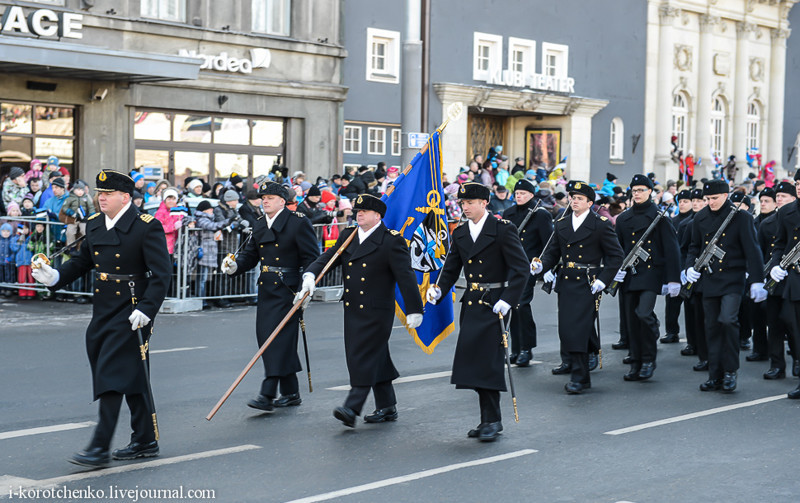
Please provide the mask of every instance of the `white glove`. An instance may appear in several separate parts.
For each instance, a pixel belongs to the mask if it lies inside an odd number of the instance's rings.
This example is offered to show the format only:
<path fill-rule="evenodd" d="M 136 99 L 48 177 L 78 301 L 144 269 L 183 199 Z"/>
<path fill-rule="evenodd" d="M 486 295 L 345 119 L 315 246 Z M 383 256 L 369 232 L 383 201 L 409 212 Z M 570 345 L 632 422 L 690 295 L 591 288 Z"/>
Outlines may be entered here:
<path fill-rule="evenodd" d="M 422 323 L 423 319 L 423 315 L 418 313 L 414 313 L 407 315 L 406 320 L 407 326 L 411 329 L 415 329 L 419 327 Z"/>
<path fill-rule="evenodd" d="M 543 275 L 543 279 L 545 283 L 550 283 L 555 281 L 556 277 L 552 270 L 550 270 Z"/>
<path fill-rule="evenodd" d="M 507 303 L 501 299 L 497 301 L 492 310 L 494 314 L 501 313 L 504 317 L 512 307 Z"/>
<path fill-rule="evenodd" d="M 141 327 L 146 326 L 151 320 L 149 317 L 139 310 L 135 309 L 128 319 L 131 324 L 132 330 L 134 331 Z"/>
<path fill-rule="evenodd" d="M 661 288 L 661 292 L 660 295 L 665 296 L 669 294 L 669 288 L 667 284 L 663 284 Z"/>
<path fill-rule="evenodd" d="M 668 289 L 668 293 L 670 297 L 676 297 L 680 294 L 681 284 L 676 282 L 671 282 L 667 285 Z"/>
<path fill-rule="evenodd" d="M 31 261 L 31 267 L 32 269 L 36 269 L 40 268 L 43 264 L 49 265 L 46 258 L 43 258 L 43 254 L 38 254 L 34 255 Z"/>
<path fill-rule="evenodd" d="M 627 274 L 627 271 L 621 270 L 619 270 L 614 277 L 614 281 L 619 282 L 624 282 L 624 280 Z"/>
<path fill-rule="evenodd" d="M 542 267 L 543 267 L 541 262 L 537 260 L 535 260 L 531 262 L 531 275 L 535 275 L 540 273 L 542 271 Z"/>
<path fill-rule="evenodd" d="M 302 304 L 300 308 L 304 310 L 305 310 L 310 303 L 313 297 L 309 294 L 305 299 Z M 302 299 L 304 294 L 301 292 L 297 292 L 293 300 L 293 304 L 298 302 Z"/>
<path fill-rule="evenodd" d="M 441 289 L 436 285 L 431 285 L 426 293 L 426 300 L 430 303 L 435 305 L 442 295 Z"/>
<path fill-rule="evenodd" d="M 60 280 L 60 272 L 43 262 L 40 262 L 38 268 L 32 268 L 31 274 L 35 280 L 44 285 L 49 287 L 55 285 Z"/>
<path fill-rule="evenodd" d="M 234 258 L 230 254 L 223 259 L 221 266 L 221 271 L 226 274 L 230 275 L 234 274 L 237 270 L 238 266 Z"/>
<path fill-rule="evenodd" d="M 690 267 L 686 270 L 686 274 L 687 282 L 691 283 L 695 283 L 696 282 L 700 279 L 701 275 L 701 273 L 697 271 L 692 267 Z"/>
<path fill-rule="evenodd" d="M 313 294 L 316 288 L 315 281 L 315 275 L 309 272 L 303 273 L 302 282 L 302 286 L 300 290 L 297 295 L 301 297 L 307 292 L 309 293 L 309 299 Z"/>
<path fill-rule="evenodd" d="M 592 283 L 591 288 L 591 292 L 594 296 L 595 295 L 604 290 L 606 286 L 603 282 L 598 279 L 597 279 Z"/>
<path fill-rule="evenodd" d="M 682 285 L 685 285 L 688 281 L 687 277 L 686 276 L 686 272 L 682 270 L 680 273 L 680 281 Z"/>
<path fill-rule="evenodd" d="M 789 272 L 779 266 L 775 266 L 771 269 L 770 274 L 771 278 L 777 282 L 779 282 L 786 278 Z"/>
<path fill-rule="evenodd" d="M 751 285 L 750 296 L 754 301 L 755 303 L 759 303 L 764 301 L 767 297 L 768 293 L 764 287 L 764 283 L 754 283 Z"/>

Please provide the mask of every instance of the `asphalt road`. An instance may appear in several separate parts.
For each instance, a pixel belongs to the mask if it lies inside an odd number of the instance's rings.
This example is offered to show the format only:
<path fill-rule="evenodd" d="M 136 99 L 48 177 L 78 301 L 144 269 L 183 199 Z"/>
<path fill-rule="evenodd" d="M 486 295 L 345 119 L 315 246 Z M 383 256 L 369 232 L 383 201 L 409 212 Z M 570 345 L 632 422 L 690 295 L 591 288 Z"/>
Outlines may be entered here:
<path fill-rule="evenodd" d="M 309 394 L 304 375 L 300 375 L 303 405 L 262 415 L 244 405 L 257 392 L 263 371 L 257 365 L 212 421 L 203 419 L 257 349 L 254 335 L 255 307 L 242 307 L 179 315 L 159 315 L 152 345 L 152 375 L 161 433 L 161 457 L 143 461 L 114 463 L 110 469 L 85 473 L 65 460 L 88 442 L 96 416 L 83 338 L 91 307 L 55 302 L 0 303 L 0 339 L 2 346 L 0 413 L 0 498 L 45 501 L 166 501 L 168 496 L 189 496 L 189 490 L 212 491 L 198 494 L 217 501 L 477 502 L 530 500 L 552 502 L 795 501 L 800 494 L 796 463 L 800 455 L 800 441 L 796 432 L 800 403 L 784 398 L 798 380 L 763 381 L 766 362 L 742 362 L 738 389 L 734 394 L 702 393 L 697 388 L 707 375 L 690 370 L 697 359 L 678 355 L 683 344 L 659 345 L 658 367 L 652 381 L 624 383 L 623 353 L 609 348 L 618 337 L 617 300 L 605 298 L 601 308 L 604 366 L 593 373 L 593 389 L 581 396 L 567 396 L 562 389 L 568 377 L 551 375 L 550 369 L 559 363 L 554 297 L 536 292 L 534 314 L 539 326 L 539 347 L 534 351 L 535 366 L 513 369 L 519 401 L 520 422 L 515 424 L 509 394 L 502 396 L 505 432 L 496 443 L 482 444 L 465 436 L 480 420 L 476 394 L 467 390 L 455 390 L 445 373 L 450 369 L 457 334 L 450 335 L 431 356 L 421 352 L 402 327 L 394 329 L 392 356 L 403 377 L 423 377 L 396 385 L 400 418 L 396 423 L 369 425 L 361 422 L 351 431 L 332 417 L 332 410 L 344 400 L 347 380 L 342 340 L 342 311 L 338 303 L 312 304 L 306 313 L 310 342 L 314 392 Z M 128 414 L 124 404 L 113 447 L 128 444 Z M 364 409 L 373 410 L 371 397 Z"/>

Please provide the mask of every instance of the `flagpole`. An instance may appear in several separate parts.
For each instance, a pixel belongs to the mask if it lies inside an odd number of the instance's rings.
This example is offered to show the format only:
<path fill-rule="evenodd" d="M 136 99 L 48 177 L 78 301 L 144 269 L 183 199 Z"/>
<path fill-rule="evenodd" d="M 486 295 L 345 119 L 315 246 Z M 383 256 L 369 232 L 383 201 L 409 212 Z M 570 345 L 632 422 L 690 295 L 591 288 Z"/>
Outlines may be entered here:
<path fill-rule="evenodd" d="M 460 102 L 453 102 L 448 108 L 448 115 L 439 127 L 435 131 L 442 132 L 452 118 L 454 120 L 459 118 L 463 111 L 463 104 Z M 418 153 L 414 157 L 411 162 L 409 162 L 402 172 L 403 175 L 407 175 L 411 171 L 414 159 L 416 159 L 418 155 L 423 155 L 428 149 L 430 144 L 429 140 Z M 394 184 L 387 189 L 386 196 L 390 195 L 393 190 Z"/>

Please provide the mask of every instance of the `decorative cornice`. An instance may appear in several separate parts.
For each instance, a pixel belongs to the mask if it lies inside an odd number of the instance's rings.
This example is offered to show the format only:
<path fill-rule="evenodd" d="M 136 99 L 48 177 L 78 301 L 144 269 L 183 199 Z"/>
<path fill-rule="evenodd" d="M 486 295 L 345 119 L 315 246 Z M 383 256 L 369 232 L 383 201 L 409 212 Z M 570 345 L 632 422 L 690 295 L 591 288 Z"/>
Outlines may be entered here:
<path fill-rule="evenodd" d="M 673 23 L 673 20 L 681 15 L 681 9 L 679 8 L 673 7 L 668 4 L 662 4 L 659 9 L 659 17 L 661 25 L 669 25 Z"/>
<path fill-rule="evenodd" d="M 771 29 L 770 32 L 771 38 L 773 41 L 779 39 L 787 39 L 791 33 L 791 29 Z"/>
<path fill-rule="evenodd" d="M 758 27 L 756 24 L 751 23 L 744 21 L 735 22 L 737 38 L 742 39 L 747 38 L 749 33 L 757 33 Z"/>
<path fill-rule="evenodd" d="M 699 17 L 699 24 L 700 32 L 706 32 L 704 33 L 712 32 L 716 26 L 721 24 L 721 17 L 707 14 L 701 14 Z"/>

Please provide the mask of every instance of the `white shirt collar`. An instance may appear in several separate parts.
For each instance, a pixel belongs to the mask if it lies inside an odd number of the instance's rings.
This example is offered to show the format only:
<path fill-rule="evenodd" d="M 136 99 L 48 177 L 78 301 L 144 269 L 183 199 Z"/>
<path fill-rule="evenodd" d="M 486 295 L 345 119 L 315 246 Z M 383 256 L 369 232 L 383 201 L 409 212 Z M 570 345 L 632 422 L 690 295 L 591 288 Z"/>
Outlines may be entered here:
<path fill-rule="evenodd" d="M 284 211 L 284 208 L 282 208 L 273 216 L 275 217 L 271 218 L 265 214 L 265 218 L 267 226 L 270 230 L 277 217 Z"/>
<path fill-rule="evenodd" d="M 583 223 L 586 219 L 588 215 L 591 211 L 591 209 L 589 209 L 580 216 L 576 216 L 575 212 L 572 215 L 572 221 L 573 231 L 577 231 L 577 230 Z"/>
<path fill-rule="evenodd" d="M 359 244 L 363 243 L 380 225 L 382 221 L 379 221 L 376 225 L 369 229 L 370 230 L 364 231 L 360 228 L 362 227 L 358 227 L 358 230 Z"/>
<path fill-rule="evenodd" d="M 122 216 L 127 212 L 131 205 L 131 200 L 116 214 L 116 216 L 112 219 L 105 215 L 105 224 L 107 230 L 111 230 L 116 224 Z"/>
<path fill-rule="evenodd" d="M 477 239 L 490 213 L 486 211 L 483 216 L 476 224 L 472 220 L 468 220 L 468 224 L 471 237 L 474 243 Z"/>

